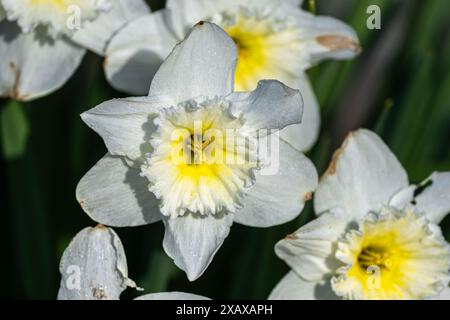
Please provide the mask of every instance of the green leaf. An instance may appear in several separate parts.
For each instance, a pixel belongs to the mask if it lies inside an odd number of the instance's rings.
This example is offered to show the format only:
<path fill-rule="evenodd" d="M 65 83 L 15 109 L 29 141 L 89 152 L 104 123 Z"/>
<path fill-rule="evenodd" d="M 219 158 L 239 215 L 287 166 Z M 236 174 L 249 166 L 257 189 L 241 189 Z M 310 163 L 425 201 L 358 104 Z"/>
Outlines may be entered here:
<path fill-rule="evenodd" d="M 148 271 L 143 279 L 139 284 L 139 285 L 143 286 L 146 292 L 162 292 L 167 291 L 169 282 L 175 274 L 176 275 L 179 271 L 175 266 L 173 262 L 165 253 L 159 250 L 152 253 L 150 259 Z"/>
<path fill-rule="evenodd" d="M 387 98 L 384 103 L 382 110 L 374 127 L 374 131 L 379 135 L 381 135 L 388 125 L 388 119 L 391 111 L 394 105 L 394 100 L 393 102 L 392 98 Z"/>
<path fill-rule="evenodd" d="M 316 11 L 316 1 L 314 0 L 309 0 L 308 3 L 308 8 L 310 12 L 315 13 L 316 13 L 317 9 Z"/>
<path fill-rule="evenodd" d="M 12 100 L 1 110 L 1 134 L 3 155 L 4 155 L 6 159 L 15 159 L 21 157 L 25 152 L 30 131 L 28 121 L 23 104 Z"/>
<path fill-rule="evenodd" d="M 16 269 L 17 275 L 14 280 L 27 299 L 50 299 L 55 297 L 56 273 L 57 267 L 54 263 L 53 245 L 51 240 L 49 218 L 44 196 L 42 180 L 37 168 L 35 158 L 30 152 L 26 152 L 21 159 L 7 161 L 7 171 L 8 187 L 11 195 L 10 204 L 12 223 L 10 227 L 12 231 L 14 248 L 18 255 L 14 258 L 13 265 Z"/>
<path fill-rule="evenodd" d="M 414 150 L 421 150 L 418 144 L 422 134 L 424 126 L 429 125 L 428 121 L 430 116 L 429 107 L 432 97 L 432 88 L 427 87 L 432 81 L 432 59 L 431 55 L 424 55 L 417 65 L 415 74 L 410 80 L 408 84 L 405 96 L 401 100 L 399 111 L 398 120 L 395 124 L 390 142 L 391 148 L 408 170 L 409 163 L 415 161 Z"/>

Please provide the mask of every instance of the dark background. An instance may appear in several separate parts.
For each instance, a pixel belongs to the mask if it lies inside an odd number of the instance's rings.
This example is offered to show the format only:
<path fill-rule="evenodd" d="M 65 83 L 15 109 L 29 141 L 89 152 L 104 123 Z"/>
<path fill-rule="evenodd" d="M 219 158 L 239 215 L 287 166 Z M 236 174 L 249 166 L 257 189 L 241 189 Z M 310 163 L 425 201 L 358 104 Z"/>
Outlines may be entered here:
<path fill-rule="evenodd" d="M 322 174 L 332 154 L 348 131 L 361 127 L 369 128 L 381 135 L 408 171 L 411 181 L 416 183 L 427 177 L 433 170 L 450 171 L 450 2 L 446 0 L 317 0 L 313 6 L 306 0 L 304 7 L 317 13 L 334 16 L 352 25 L 357 32 L 364 51 L 357 59 L 347 62 L 326 62 L 308 71 L 321 106 L 323 125 L 319 142 L 309 154 Z M 22 103 L 0 100 L 0 122 L 2 153 L 0 161 L 0 199 L 2 227 L 0 233 L 0 273 L 2 277 L 0 297 L 8 299 L 55 299 L 59 284 L 58 264 L 63 251 L 73 236 L 84 227 L 96 225 L 81 209 L 75 199 L 75 188 L 78 181 L 106 151 L 100 137 L 82 123 L 79 114 L 108 99 L 124 96 L 110 88 L 103 75 L 101 58 L 90 53 L 72 79 L 59 92 L 30 103 Z M 250 228 L 235 224 L 224 244 L 203 276 L 191 284 L 183 272 L 177 269 L 162 250 L 163 224 L 159 223 L 141 227 L 115 229 L 121 238 L 127 254 L 130 277 L 148 292 L 154 292 L 174 290 L 192 292 L 219 299 L 265 299 L 276 283 L 288 270 L 287 266 L 274 255 L 273 247 L 277 240 L 313 218 L 310 203 L 301 215 L 291 223 L 267 229 Z M 382 10 L 382 30 L 366 29 L 367 7 L 376 3 Z M 446 237 L 450 241 L 450 217 L 441 223 Z M 148 1 L 154 11 L 164 6 L 164 1 Z M 131 298 L 141 293 L 129 289 L 123 293 L 122 298 Z"/>

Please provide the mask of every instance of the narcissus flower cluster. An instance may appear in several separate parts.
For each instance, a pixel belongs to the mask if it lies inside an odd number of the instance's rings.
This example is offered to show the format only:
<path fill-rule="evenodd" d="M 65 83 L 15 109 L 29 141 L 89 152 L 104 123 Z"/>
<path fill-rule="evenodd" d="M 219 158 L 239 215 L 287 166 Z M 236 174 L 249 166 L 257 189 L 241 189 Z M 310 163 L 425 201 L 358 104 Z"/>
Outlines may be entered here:
<path fill-rule="evenodd" d="M 101 0 L 16 1 L 0 0 L 0 95 L 24 100 L 37 98 L 60 87 L 75 70 L 87 48 L 106 57 L 104 66 L 108 80 L 115 88 L 142 96 L 109 100 L 81 114 L 81 119 L 103 139 L 108 152 L 81 179 L 76 190 L 76 197 L 84 211 L 100 225 L 82 230 L 72 241 L 64 253 L 60 265 L 61 283 L 58 299 L 118 299 L 127 286 L 139 289 L 128 276 L 125 252 L 118 236 L 110 227 L 133 227 L 162 221 L 165 227 L 163 249 L 192 282 L 204 273 L 227 236 L 234 222 L 253 227 L 270 227 L 291 221 L 297 217 L 314 194 L 314 211 L 318 217 L 276 244 L 274 252 L 293 269 L 276 285 L 269 299 L 444 299 L 450 296 L 450 246 L 442 236 L 439 224 L 450 211 L 450 173 L 435 172 L 420 185 L 410 185 L 407 174 L 395 156 L 375 133 L 362 129 L 351 133 L 334 156 L 328 169 L 320 181 L 314 165 L 302 152 L 311 148 L 317 137 L 320 124 L 318 104 L 305 73 L 308 68 L 325 59 L 351 59 L 361 51 L 353 28 L 333 18 L 315 16 L 300 9 L 301 0 L 168 0 L 164 9 L 151 14 L 143 1 Z M 137 299 L 208 299 L 202 296 L 178 292 L 142 295 Z M 83 12 L 80 29 L 68 29 L 67 11 L 74 6 Z"/>

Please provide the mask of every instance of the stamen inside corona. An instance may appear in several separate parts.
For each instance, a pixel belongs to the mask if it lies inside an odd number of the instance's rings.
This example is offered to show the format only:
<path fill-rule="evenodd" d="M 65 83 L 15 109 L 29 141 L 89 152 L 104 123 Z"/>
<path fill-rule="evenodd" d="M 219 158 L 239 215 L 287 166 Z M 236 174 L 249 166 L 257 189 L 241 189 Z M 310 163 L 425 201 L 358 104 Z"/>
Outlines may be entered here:
<path fill-rule="evenodd" d="M 332 287 L 337 295 L 350 299 L 422 299 L 435 295 L 448 283 L 450 263 L 450 250 L 448 245 L 442 237 L 434 232 L 427 220 L 410 209 L 399 211 L 392 208 L 384 208 L 380 214 L 373 216 L 363 223 L 361 231 L 352 231 L 346 234 L 345 239 L 339 242 L 336 257 L 346 265 L 338 270 L 337 274 L 332 280 Z"/>
<path fill-rule="evenodd" d="M 254 160 L 256 151 L 251 140 L 240 132 L 243 122 L 229 113 L 227 104 L 216 99 L 193 106 L 191 102 L 172 108 L 164 110 L 159 117 L 158 130 L 151 140 L 154 150 L 148 157 L 148 163 L 142 167 L 142 175 L 148 178 L 151 183 L 150 189 L 162 202 L 161 210 L 163 214 L 174 217 L 190 212 L 197 212 L 204 215 L 220 213 L 224 209 L 233 213 L 239 206 L 239 202 L 242 195 L 253 183 L 252 170 L 256 165 Z"/>

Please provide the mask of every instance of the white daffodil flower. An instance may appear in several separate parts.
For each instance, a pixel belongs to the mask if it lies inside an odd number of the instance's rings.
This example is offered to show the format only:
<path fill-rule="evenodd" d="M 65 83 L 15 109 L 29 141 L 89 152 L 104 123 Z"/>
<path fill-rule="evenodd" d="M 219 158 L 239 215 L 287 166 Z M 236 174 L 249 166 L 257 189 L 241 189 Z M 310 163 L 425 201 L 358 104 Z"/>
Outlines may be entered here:
<path fill-rule="evenodd" d="M 211 21 L 222 27 L 234 41 L 238 48 L 238 59 L 235 86 L 236 91 L 250 91 L 256 88 L 259 80 L 268 79 L 276 79 L 293 88 L 301 89 L 305 105 L 302 125 L 295 124 L 287 127 L 281 133 L 281 137 L 301 152 L 310 149 L 317 139 L 320 125 L 320 117 L 318 103 L 305 73 L 306 69 L 324 59 L 350 59 L 360 51 L 357 36 L 351 27 L 335 19 L 328 17 L 315 16 L 300 9 L 302 0 L 167 0 L 166 9 L 136 19 L 115 35 L 108 46 L 104 65 L 107 78 L 115 88 L 134 94 L 143 94 L 147 92 L 152 78 L 157 69 L 176 43 L 182 40 L 192 25 L 201 20 Z"/>
<path fill-rule="evenodd" d="M 278 284 L 270 295 L 270 299 L 335 299 L 339 298 L 354 299 L 432 299 L 449 297 L 450 246 L 445 241 L 437 224 L 450 212 L 450 172 L 434 173 L 419 186 L 409 185 L 407 174 L 397 159 L 377 135 L 367 130 L 360 130 L 350 134 L 333 158 L 332 163 L 320 182 L 314 198 L 314 208 L 319 217 L 277 243 L 274 250 L 292 269 Z"/>
<path fill-rule="evenodd" d="M 89 227 L 84 229 L 77 234 L 63 253 L 60 264 L 61 282 L 58 297 L 59 300 L 118 300 L 122 291 L 129 287 L 136 287 L 135 283 L 128 278 L 128 273 L 125 253 L 121 242 L 116 233 L 111 229 L 101 225 L 94 228 Z"/>
<path fill-rule="evenodd" d="M 234 76 L 237 54 L 236 45 L 223 30 L 210 22 L 199 22 L 183 42 L 177 45 L 155 75 L 148 96 L 144 97 L 110 100 L 81 115 L 83 120 L 104 139 L 109 152 L 81 180 L 77 188 L 77 199 L 91 218 L 100 223 L 112 226 L 134 226 L 152 223 L 162 220 L 166 228 L 163 245 L 166 252 L 192 281 L 203 273 L 228 234 L 233 221 L 254 227 L 267 227 L 287 222 L 298 216 L 317 184 L 317 173 L 312 163 L 305 156 L 277 137 L 277 130 L 301 121 L 302 99 L 298 90 L 291 89 L 276 81 L 261 81 L 253 92 L 233 93 Z M 265 156 L 263 150 L 270 150 L 271 156 Z"/>
<path fill-rule="evenodd" d="M 58 300 L 119 300 L 121 294 L 128 286 L 140 290 L 132 280 L 128 278 L 128 271 L 126 257 L 123 246 L 117 234 L 112 229 L 99 224 L 95 228 L 89 227 L 84 229 L 77 234 L 63 253 L 60 264 L 61 282 L 58 294 Z M 194 294 L 179 292 L 165 292 L 159 293 L 145 294 L 134 299 L 136 300 L 211 300 L 208 298 Z"/>
<path fill-rule="evenodd" d="M 9 0 L 0 0 L 0 96 L 25 101 L 39 98 L 56 90 L 64 84 L 72 75 L 80 63 L 88 48 L 97 54 L 104 55 L 107 43 L 113 34 L 130 21 L 150 12 L 143 0 Z"/>

